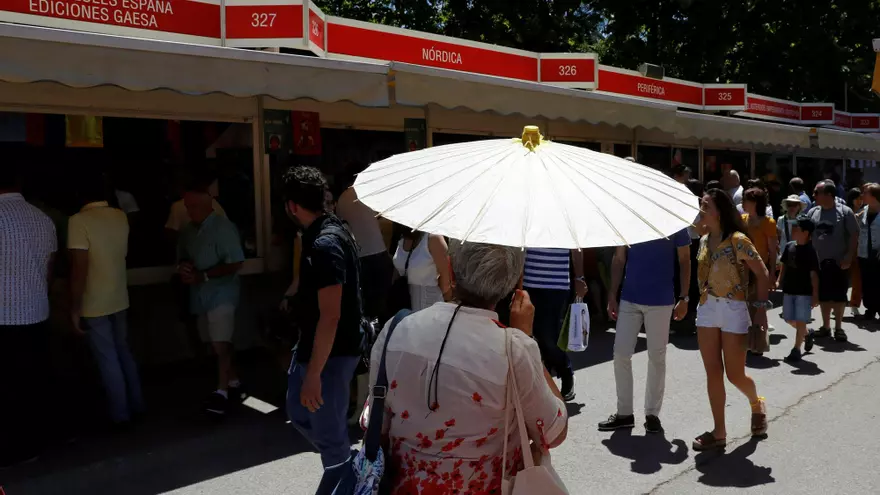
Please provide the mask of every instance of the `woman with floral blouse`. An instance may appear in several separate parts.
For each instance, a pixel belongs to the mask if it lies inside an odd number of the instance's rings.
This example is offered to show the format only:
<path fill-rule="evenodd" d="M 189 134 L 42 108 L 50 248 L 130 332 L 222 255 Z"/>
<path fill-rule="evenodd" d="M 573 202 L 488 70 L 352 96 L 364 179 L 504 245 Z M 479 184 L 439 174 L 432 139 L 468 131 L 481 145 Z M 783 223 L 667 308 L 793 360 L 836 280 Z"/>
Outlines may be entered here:
<path fill-rule="evenodd" d="M 522 249 L 474 243 L 459 244 L 453 241 L 450 251 L 454 282 L 455 302 L 436 304 L 406 317 L 399 323 L 387 345 L 386 369 L 389 381 L 384 418 L 385 451 L 390 461 L 386 473 L 392 480 L 392 494 L 479 494 L 500 493 L 502 477 L 522 469 L 522 453 L 515 419 L 508 427 L 510 437 L 507 465 L 502 467 L 508 368 L 515 373 L 533 451 L 545 452 L 563 442 L 567 433 L 567 412 L 558 388 L 542 364 L 538 346 L 530 336 L 534 311 L 526 292 L 518 290 L 511 305 L 510 330 L 497 323 L 496 304 L 513 290 L 523 271 L 524 257 Z M 370 382 L 375 383 L 383 345 L 376 345 L 373 350 Z M 512 362 L 507 362 L 506 333 L 510 333 Z M 376 342 L 385 342 L 387 325 Z"/>
<path fill-rule="evenodd" d="M 722 189 L 710 189 L 703 198 L 699 222 L 707 234 L 702 237 L 698 255 L 698 281 L 700 288 L 700 303 L 697 316 L 698 342 L 707 377 L 707 390 L 715 427 L 696 438 L 692 446 L 695 452 L 726 447 L 727 434 L 725 420 L 726 395 L 724 376 L 748 398 L 752 412 L 751 431 L 754 436 L 765 435 L 767 428 L 765 399 L 758 396 L 755 381 L 745 373 L 745 363 L 748 331 L 751 325 L 767 326 L 766 310 L 773 306 L 768 302 L 769 280 L 767 267 L 746 233 L 747 229 L 730 196 Z M 754 300 L 748 303 L 750 276 L 755 276 Z M 753 319 L 749 311 L 750 303 L 755 310 Z"/>

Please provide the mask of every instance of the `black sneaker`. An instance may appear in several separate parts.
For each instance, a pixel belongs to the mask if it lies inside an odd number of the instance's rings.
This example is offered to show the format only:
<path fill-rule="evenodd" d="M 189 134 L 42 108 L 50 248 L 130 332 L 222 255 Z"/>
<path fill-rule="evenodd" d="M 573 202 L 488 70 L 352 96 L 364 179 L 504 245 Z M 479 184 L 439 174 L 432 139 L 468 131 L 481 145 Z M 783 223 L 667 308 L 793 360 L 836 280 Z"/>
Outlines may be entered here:
<path fill-rule="evenodd" d="M 826 338 L 831 336 L 831 332 L 830 328 L 826 327 L 821 327 L 813 333 L 816 338 Z"/>
<path fill-rule="evenodd" d="M 575 400 L 576 394 L 574 390 L 575 380 L 574 374 L 570 372 L 561 376 L 561 389 L 560 391 L 564 401 L 569 402 Z"/>
<path fill-rule="evenodd" d="M 620 429 L 634 428 L 634 415 L 623 416 L 617 414 L 613 414 L 605 421 L 598 424 L 598 431 L 614 431 Z"/>
<path fill-rule="evenodd" d="M 217 391 L 215 391 L 207 398 L 205 406 L 205 411 L 210 414 L 221 416 L 225 416 L 228 406 L 229 400 Z"/>
<path fill-rule="evenodd" d="M 802 354 L 800 350 L 796 348 L 793 348 L 788 356 L 783 359 L 786 363 L 794 363 L 802 361 Z"/>
<path fill-rule="evenodd" d="M 813 349 L 814 345 L 814 331 L 811 329 L 809 329 L 807 335 L 805 336 L 804 349 L 805 352 L 809 352 Z"/>
<path fill-rule="evenodd" d="M 654 434 L 663 432 L 663 428 L 660 420 L 657 416 L 653 415 L 646 415 L 646 421 L 644 426 L 647 433 L 654 433 Z"/>
<path fill-rule="evenodd" d="M 838 342 L 847 342 L 848 340 L 847 336 L 845 332 L 842 328 L 838 329 L 835 329 L 834 334 L 834 340 Z"/>

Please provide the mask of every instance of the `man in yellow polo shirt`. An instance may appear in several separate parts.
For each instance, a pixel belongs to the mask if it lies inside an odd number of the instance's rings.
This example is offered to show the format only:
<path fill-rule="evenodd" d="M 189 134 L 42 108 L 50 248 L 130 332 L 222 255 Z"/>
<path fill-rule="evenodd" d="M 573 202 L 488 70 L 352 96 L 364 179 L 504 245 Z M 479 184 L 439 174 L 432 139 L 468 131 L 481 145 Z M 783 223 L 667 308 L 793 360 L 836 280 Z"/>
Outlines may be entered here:
<path fill-rule="evenodd" d="M 129 227 L 126 215 L 122 210 L 110 207 L 105 197 L 103 183 L 97 174 L 84 173 L 77 194 L 83 209 L 69 219 L 68 246 L 71 259 L 71 320 L 76 331 L 87 336 L 101 375 L 108 401 L 110 419 L 117 425 L 128 423 L 134 414 L 142 412 L 144 407 L 137 367 L 128 347 L 126 313 L 129 306 L 126 267 Z"/>

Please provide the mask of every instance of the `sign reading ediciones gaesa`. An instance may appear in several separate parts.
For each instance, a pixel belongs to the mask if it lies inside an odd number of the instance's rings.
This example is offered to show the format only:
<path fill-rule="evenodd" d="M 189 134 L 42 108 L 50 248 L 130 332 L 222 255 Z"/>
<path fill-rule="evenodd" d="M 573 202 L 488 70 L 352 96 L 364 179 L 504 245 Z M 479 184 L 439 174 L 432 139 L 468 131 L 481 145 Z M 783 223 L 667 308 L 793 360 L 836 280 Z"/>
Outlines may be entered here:
<path fill-rule="evenodd" d="M 121 35 L 135 35 L 142 30 L 151 31 L 150 37 L 175 41 L 186 41 L 219 44 L 220 30 L 220 0 L 3 0 L 0 9 L 3 20 L 25 23 L 33 23 L 55 27 L 77 28 L 90 31 Z"/>

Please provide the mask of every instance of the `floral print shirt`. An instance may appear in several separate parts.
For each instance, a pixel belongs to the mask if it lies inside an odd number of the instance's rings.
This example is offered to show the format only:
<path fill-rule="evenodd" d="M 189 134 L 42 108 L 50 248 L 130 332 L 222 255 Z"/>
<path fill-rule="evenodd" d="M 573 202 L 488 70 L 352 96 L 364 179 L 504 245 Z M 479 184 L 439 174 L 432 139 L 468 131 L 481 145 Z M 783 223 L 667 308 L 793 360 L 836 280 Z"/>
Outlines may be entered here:
<path fill-rule="evenodd" d="M 522 457 L 515 415 L 511 415 L 507 464 L 502 466 L 508 363 L 505 330 L 496 324 L 497 314 L 463 306 L 456 315 L 440 360 L 436 398 L 432 392 L 429 399 L 429 383 L 447 328 L 456 308 L 455 304 L 437 303 L 402 320 L 396 328 L 388 345 L 386 366 L 389 382 L 383 431 L 388 462 L 386 474 L 393 480 L 393 495 L 442 494 L 470 495 L 500 493 L 504 473 L 513 474 L 522 468 Z M 520 391 L 529 437 L 546 449 L 561 434 L 567 423 L 567 413 L 563 402 L 556 397 L 546 383 L 539 351 L 536 342 L 518 330 L 511 330 L 513 368 Z M 372 351 L 370 383 L 375 383 L 387 329 L 387 324 Z"/>
<path fill-rule="evenodd" d="M 707 300 L 709 295 L 740 301 L 746 301 L 748 296 L 749 278 L 749 269 L 745 262 L 752 260 L 762 260 L 750 239 L 743 233 L 737 232 L 721 242 L 713 252 L 708 247 L 708 235 L 702 237 L 700 247 L 697 255 L 698 265 L 698 281 L 701 293 L 700 303 L 704 304 Z"/>

